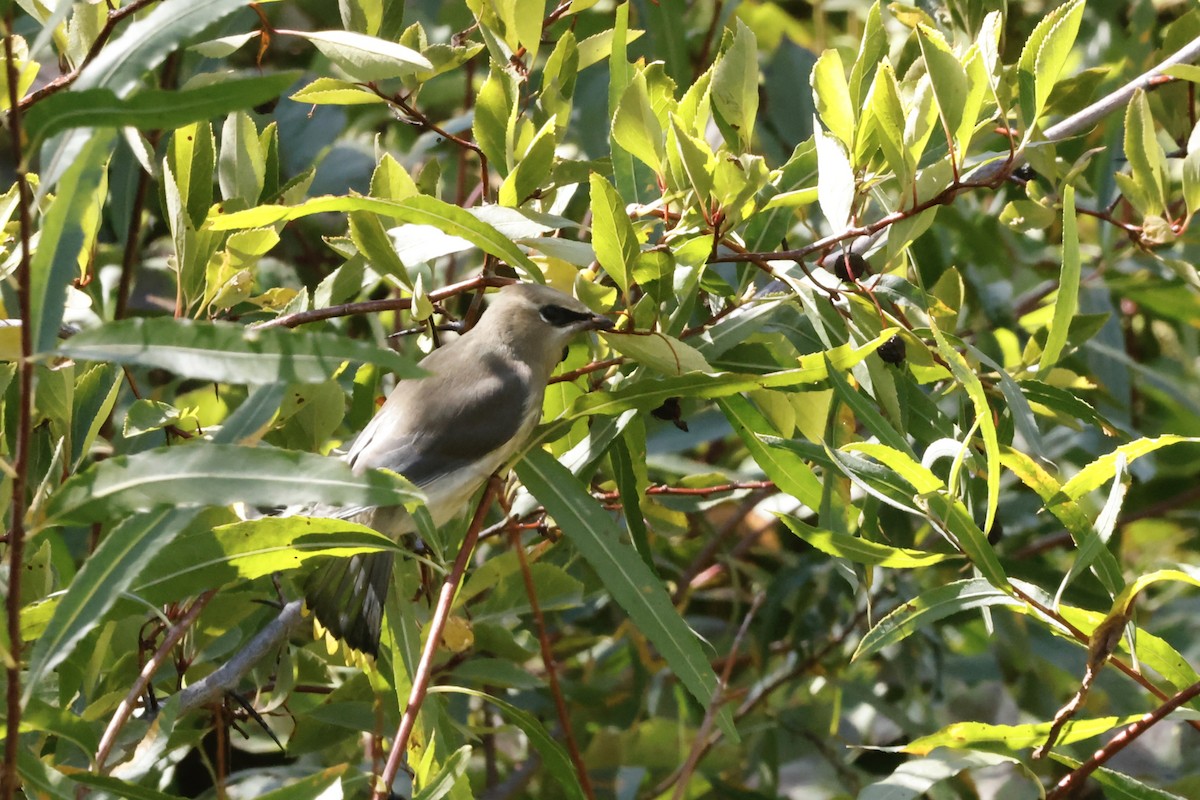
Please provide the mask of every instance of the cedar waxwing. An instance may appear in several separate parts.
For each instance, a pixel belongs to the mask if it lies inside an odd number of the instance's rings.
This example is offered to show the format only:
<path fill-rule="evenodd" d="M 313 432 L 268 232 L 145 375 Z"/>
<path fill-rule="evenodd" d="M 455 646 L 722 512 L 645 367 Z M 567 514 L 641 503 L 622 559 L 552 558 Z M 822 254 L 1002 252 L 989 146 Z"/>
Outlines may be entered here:
<path fill-rule="evenodd" d="M 371 468 L 385 468 L 400 473 L 425 492 L 433 523 L 439 526 L 465 512 L 472 495 L 525 445 L 540 420 L 545 388 L 569 341 L 582 331 L 612 329 L 613 321 L 594 313 L 575 299 L 556 290 L 535 284 L 514 284 L 503 287 L 471 330 L 428 355 L 419 363 L 429 376 L 400 381 L 343 458 L 358 472 Z M 316 569 L 304 584 L 305 601 L 322 627 L 356 650 L 377 656 L 385 600 L 391 580 L 394 553 L 380 552 L 330 560 Z M 318 509 L 311 514 L 348 518 L 396 538 L 417 530 L 403 506 L 378 508 Z"/>

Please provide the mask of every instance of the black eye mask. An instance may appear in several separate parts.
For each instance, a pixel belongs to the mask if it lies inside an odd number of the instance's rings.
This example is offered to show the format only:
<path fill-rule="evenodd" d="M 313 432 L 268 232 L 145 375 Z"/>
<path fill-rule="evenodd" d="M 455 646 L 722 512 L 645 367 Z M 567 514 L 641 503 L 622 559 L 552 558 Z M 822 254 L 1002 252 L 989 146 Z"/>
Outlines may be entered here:
<path fill-rule="evenodd" d="M 592 313 L 579 312 L 556 305 L 546 305 L 539 308 L 540 315 L 548 324 L 558 327 L 567 327 L 578 322 L 590 321 L 593 317 Z"/>

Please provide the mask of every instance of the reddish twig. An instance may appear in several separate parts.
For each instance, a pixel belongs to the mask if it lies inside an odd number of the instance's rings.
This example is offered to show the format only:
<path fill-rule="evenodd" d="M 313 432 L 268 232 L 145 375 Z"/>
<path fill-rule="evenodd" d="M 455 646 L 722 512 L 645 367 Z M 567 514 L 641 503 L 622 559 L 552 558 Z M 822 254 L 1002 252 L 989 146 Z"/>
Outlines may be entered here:
<path fill-rule="evenodd" d="M 594 790 L 574 734 L 568 709 L 557 677 L 557 666 L 547 632 L 544 618 L 537 598 L 537 594 L 523 544 L 516 526 L 509 529 L 511 543 L 518 556 L 526 590 L 538 635 L 539 645 L 551 692 L 562 729 L 565 737 L 567 749 L 576 770 L 581 789 L 589 800 L 594 800 L 595 796 Z"/>
<path fill-rule="evenodd" d="M 23 162 L 22 141 L 22 111 L 17 102 L 18 76 L 13 46 L 13 12 L 10 6 L 4 40 L 5 62 L 10 107 L 9 136 L 18 192 L 20 255 L 15 277 L 21 323 L 20 334 L 21 357 L 18 368 L 19 386 L 12 483 L 11 524 L 7 534 L 9 569 L 6 603 L 7 635 L 10 661 L 6 669 L 6 736 L 3 767 L 0 773 L 0 799 L 12 800 L 20 781 L 17 770 L 21 715 L 21 658 L 22 642 L 20 626 L 21 589 L 26 531 L 24 525 L 31 439 L 32 401 L 34 392 L 33 351 L 30 286 L 30 274 L 32 225 L 30 215 L 30 190 Z"/>
<path fill-rule="evenodd" d="M 433 661 L 449 617 L 453 601 L 479 537 L 486 514 L 501 487 L 499 479 L 494 477 L 488 483 L 479 503 L 453 565 L 443 582 L 428 630 L 426 642 L 412 682 L 412 688 L 383 772 L 372 793 L 373 800 L 386 800 L 407 752 L 408 743 L 432 676 Z"/>
<path fill-rule="evenodd" d="M 1082 764 L 1067 775 L 1046 795 L 1046 800 L 1063 800 L 1079 790 L 1084 780 L 1093 772 L 1107 762 L 1151 727 L 1176 709 L 1200 695 L 1200 682 L 1197 682 L 1173 696 L 1160 706 L 1128 726 L 1105 745 L 1096 751 L 1090 759 Z"/>
<path fill-rule="evenodd" d="M 152 657 L 143 668 L 109 723 L 103 735 L 95 757 L 94 772 L 98 774 L 106 774 L 106 762 L 120 732 L 128 720 L 142 695 L 158 670 L 167 659 L 173 649 L 193 625 L 201 612 L 217 592 L 215 588 L 199 596 L 166 634 L 163 641 Z M 86 794 L 86 787 L 80 786 L 80 794 Z"/>
<path fill-rule="evenodd" d="M 11 107 L 23 111 L 44 98 L 67 88 L 75 82 L 86 67 L 96 58 L 111 36 L 117 24 L 127 18 L 159 0 L 134 0 L 126 6 L 110 10 L 104 24 L 86 55 L 77 67 L 53 80 L 20 100 L 19 104 L 14 102 Z"/>

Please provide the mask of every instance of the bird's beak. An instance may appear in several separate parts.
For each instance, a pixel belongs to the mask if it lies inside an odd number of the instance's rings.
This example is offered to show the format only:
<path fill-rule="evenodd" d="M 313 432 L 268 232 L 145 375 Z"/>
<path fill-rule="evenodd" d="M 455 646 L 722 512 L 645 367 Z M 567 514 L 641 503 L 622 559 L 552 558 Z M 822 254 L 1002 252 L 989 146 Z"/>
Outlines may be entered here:
<path fill-rule="evenodd" d="M 612 319 L 601 315 L 595 314 L 587 325 L 587 330 L 604 331 L 610 331 L 616 326 Z"/>

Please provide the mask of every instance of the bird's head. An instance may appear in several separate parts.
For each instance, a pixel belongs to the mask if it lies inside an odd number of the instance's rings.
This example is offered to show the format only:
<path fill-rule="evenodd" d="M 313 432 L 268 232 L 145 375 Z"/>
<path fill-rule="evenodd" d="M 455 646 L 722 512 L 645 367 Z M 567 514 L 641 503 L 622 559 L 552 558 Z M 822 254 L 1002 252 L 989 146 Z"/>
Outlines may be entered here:
<path fill-rule="evenodd" d="M 493 337 L 495 341 L 511 348 L 529 363 L 541 366 L 549 373 L 562 357 L 563 350 L 580 332 L 612 329 L 614 324 L 611 319 L 595 313 L 575 298 L 550 287 L 531 283 L 519 283 L 505 286 L 495 295 L 471 335 Z"/>

